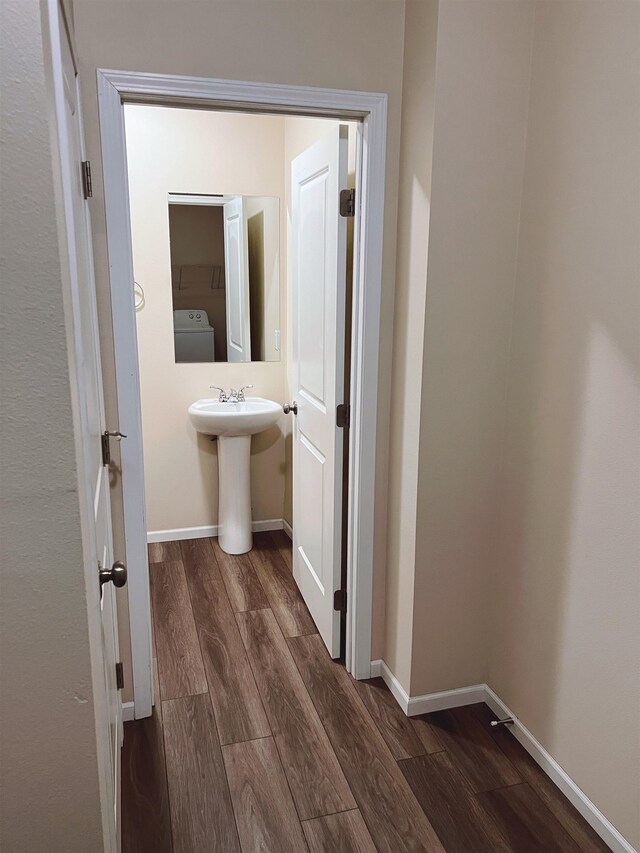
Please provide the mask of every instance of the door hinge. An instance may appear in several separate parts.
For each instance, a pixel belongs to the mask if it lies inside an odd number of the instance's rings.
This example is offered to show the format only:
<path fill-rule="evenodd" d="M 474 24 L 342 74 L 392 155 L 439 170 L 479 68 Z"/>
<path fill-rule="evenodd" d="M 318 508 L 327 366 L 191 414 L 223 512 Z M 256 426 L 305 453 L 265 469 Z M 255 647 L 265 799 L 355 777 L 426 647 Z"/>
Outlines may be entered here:
<path fill-rule="evenodd" d="M 101 436 L 102 461 L 104 466 L 108 466 L 111 462 L 110 441 L 110 437 L 114 437 L 119 441 L 127 436 L 119 431 L 111 431 L 105 430 Z"/>
<path fill-rule="evenodd" d="M 345 589 L 339 589 L 334 592 L 333 610 L 341 612 L 346 612 L 347 608 L 347 593 Z"/>
<path fill-rule="evenodd" d="M 124 688 L 124 679 L 123 666 L 122 662 L 117 662 L 115 665 L 116 679 L 116 683 L 118 691 L 119 690 Z"/>
<path fill-rule="evenodd" d="M 102 462 L 103 466 L 108 466 L 111 461 L 110 445 L 109 434 L 107 430 L 101 436 L 101 440 Z"/>
<path fill-rule="evenodd" d="M 84 198 L 87 199 L 92 197 L 92 178 L 90 161 L 81 161 L 81 167 L 83 191 Z"/>
<path fill-rule="evenodd" d="M 336 411 L 336 423 L 339 428 L 348 428 L 350 425 L 350 406 L 348 403 L 338 404 Z"/>
<path fill-rule="evenodd" d="M 344 189 L 340 191 L 340 200 L 339 211 L 341 216 L 349 218 L 355 216 L 355 189 Z"/>

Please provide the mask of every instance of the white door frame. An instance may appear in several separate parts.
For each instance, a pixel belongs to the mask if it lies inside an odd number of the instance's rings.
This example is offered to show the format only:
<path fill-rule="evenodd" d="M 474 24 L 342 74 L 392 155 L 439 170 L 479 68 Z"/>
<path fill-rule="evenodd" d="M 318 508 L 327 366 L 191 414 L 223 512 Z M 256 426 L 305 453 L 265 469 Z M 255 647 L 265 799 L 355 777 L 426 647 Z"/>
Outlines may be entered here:
<path fill-rule="evenodd" d="M 371 646 L 378 360 L 381 299 L 387 104 L 387 94 L 97 69 L 97 77 L 115 357 L 119 426 L 128 437 L 121 445 L 122 478 L 131 626 L 135 714 L 136 718 L 150 715 L 152 698 L 150 616 L 146 524 L 144 514 L 144 484 L 140 401 L 124 113 L 124 103 L 194 106 L 330 118 L 358 121 L 357 169 L 358 203 L 355 222 L 351 386 L 351 424 L 349 442 L 349 506 L 348 510 L 346 667 L 358 679 L 370 678 Z"/>

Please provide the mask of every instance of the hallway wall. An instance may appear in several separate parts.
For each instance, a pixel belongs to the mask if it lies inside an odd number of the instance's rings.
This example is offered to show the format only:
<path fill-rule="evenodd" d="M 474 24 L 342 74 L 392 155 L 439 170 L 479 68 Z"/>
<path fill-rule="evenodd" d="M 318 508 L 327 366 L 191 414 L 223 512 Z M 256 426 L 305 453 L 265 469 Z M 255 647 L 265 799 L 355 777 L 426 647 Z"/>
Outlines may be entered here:
<path fill-rule="evenodd" d="M 532 3 L 473 0 L 443 3 L 408 0 L 406 11 L 397 269 L 397 301 L 390 457 L 390 501 L 384 658 L 409 695 L 418 695 L 482 682 L 486 679 L 489 635 L 486 619 L 494 533 L 492 523 L 497 491 L 525 140 L 533 14 Z"/>
<path fill-rule="evenodd" d="M 640 218 L 640 5 L 634 2 L 537 3 L 531 87 L 500 498 L 500 534 L 488 621 L 492 628 L 489 683 L 623 835 L 640 849 Z"/>
<path fill-rule="evenodd" d="M 410 691 L 414 696 L 486 681 L 489 634 L 487 613 L 491 603 L 490 578 L 494 557 L 496 500 L 499 489 L 499 472 L 525 146 L 534 5 L 530 2 L 458 0 L 440 3 L 435 80 L 435 113 L 423 354 L 422 358 L 419 461 L 417 468 L 417 533 Z"/>
<path fill-rule="evenodd" d="M 394 351 L 390 407 L 394 415 L 391 419 L 389 449 L 389 511 L 384 606 L 384 641 L 382 657 L 406 690 L 410 686 L 415 566 L 418 460 L 420 444 L 420 408 L 423 359 L 424 321 L 435 111 L 435 85 L 438 2 L 411 2 L 406 4 L 397 236 L 396 299 L 394 322 Z"/>
<path fill-rule="evenodd" d="M 396 347 L 391 458 L 389 539 L 384 660 L 412 697 L 486 681 L 630 843 L 639 844 L 640 684 L 638 669 L 640 589 L 640 355 L 638 338 L 640 261 L 640 100 L 640 6 L 626 2 L 441 2 L 436 5 L 408 0 L 406 18 L 397 281 Z M 409 391 L 421 414 L 417 432 Z M 420 367 L 414 349 L 421 340 L 425 347 Z"/>

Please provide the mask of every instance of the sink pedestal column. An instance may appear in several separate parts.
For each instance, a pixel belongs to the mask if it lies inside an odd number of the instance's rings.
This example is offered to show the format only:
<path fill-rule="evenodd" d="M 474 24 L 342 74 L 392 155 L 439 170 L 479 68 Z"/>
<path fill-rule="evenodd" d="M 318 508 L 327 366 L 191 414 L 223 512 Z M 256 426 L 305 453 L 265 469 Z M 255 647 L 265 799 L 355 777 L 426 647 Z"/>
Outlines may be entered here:
<path fill-rule="evenodd" d="M 250 551 L 252 547 L 251 493 L 250 488 L 250 460 L 251 435 L 240 436 L 218 436 L 219 515 L 219 529 L 218 542 L 223 551 L 230 554 L 241 554 Z"/>

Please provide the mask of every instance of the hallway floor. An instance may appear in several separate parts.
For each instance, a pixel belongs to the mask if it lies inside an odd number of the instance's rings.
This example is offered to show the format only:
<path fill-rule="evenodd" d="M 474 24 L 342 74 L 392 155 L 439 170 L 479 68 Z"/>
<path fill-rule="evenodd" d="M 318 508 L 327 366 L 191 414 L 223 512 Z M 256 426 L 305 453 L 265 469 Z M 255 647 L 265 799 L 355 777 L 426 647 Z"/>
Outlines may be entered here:
<path fill-rule="evenodd" d="M 149 545 L 157 705 L 152 718 L 125 724 L 122 775 L 122 853 L 199 853 L 245 851 L 341 851 L 512 851 L 602 851 L 608 849 L 507 730 L 490 730 L 491 711 L 483 704 L 406 719 L 380 678 L 358 683 L 329 658 L 291 575 L 291 544 L 283 532 L 256 534 L 251 553 L 233 557 L 222 552 L 214 538 Z"/>

